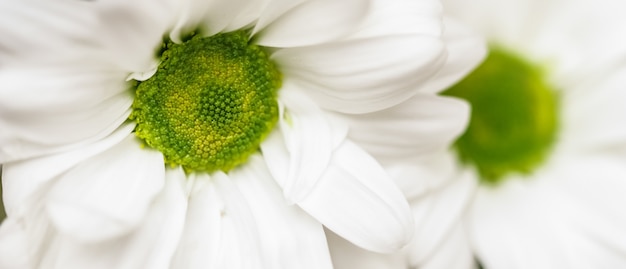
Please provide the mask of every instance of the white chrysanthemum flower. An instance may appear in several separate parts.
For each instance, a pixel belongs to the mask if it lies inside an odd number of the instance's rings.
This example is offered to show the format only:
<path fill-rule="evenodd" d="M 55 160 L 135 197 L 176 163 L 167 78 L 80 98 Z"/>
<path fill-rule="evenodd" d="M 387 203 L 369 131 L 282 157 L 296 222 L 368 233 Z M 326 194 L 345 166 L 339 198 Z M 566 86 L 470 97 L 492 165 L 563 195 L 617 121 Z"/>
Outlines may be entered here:
<path fill-rule="evenodd" d="M 24 1 L 0 2 L 0 31 L 3 35 L 0 54 L 0 161 L 3 165 L 4 200 L 8 217 L 0 228 L 0 264 L 5 268 L 330 268 L 323 226 L 355 244 L 372 251 L 391 252 L 405 245 L 413 230 L 409 205 L 374 155 L 390 160 L 415 150 L 444 149 L 454 133 L 465 125 L 466 104 L 434 95 L 435 90 L 456 80 L 472 61 L 465 58 L 448 60 L 446 43 L 440 38 L 440 7 L 437 1 L 372 0 L 252 1 L 60 1 L 56 2 Z M 458 53 L 472 55 L 476 48 L 453 36 L 449 46 Z"/>
<path fill-rule="evenodd" d="M 435 236 L 417 237 L 405 253 L 392 256 L 368 254 L 369 259 L 388 264 L 392 268 L 472 268 L 474 254 L 486 269 L 545 268 L 626 268 L 626 213 L 623 209 L 626 189 L 625 151 L 626 147 L 626 47 L 620 33 L 626 22 L 621 12 L 626 6 L 621 1 L 540 1 L 498 0 L 460 1 L 450 0 L 443 3 L 451 13 L 484 33 L 492 45 L 490 55 L 477 70 L 446 93 L 468 99 L 472 105 L 472 117 L 467 131 L 457 142 L 454 154 L 438 159 L 447 166 L 428 165 L 421 168 L 440 179 L 449 178 L 445 171 L 453 171 L 459 182 L 479 183 L 476 193 L 466 191 L 450 197 L 434 194 L 435 204 L 441 205 L 439 226 L 426 229 L 432 234 L 445 234 L 437 240 L 430 240 Z M 335 251 L 340 255 L 354 259 L 367 252 L 345 246 Z M 452 204 L 458 204 L 458 210 L 452 210 Z"/>

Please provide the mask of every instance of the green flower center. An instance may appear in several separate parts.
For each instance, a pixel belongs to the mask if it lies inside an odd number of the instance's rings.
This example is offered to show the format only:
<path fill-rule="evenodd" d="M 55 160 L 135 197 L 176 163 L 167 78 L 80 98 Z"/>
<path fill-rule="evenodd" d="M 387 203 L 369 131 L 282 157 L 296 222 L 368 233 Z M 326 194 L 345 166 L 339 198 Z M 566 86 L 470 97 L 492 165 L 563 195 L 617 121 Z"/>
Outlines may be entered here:
<path fill-rule="evenodd" d="M 530 173 L 545 160 L 554 142 L 557 131 L 557 97 L 554 90 L 546 84 L 541 70 L 510 53 L 501 49 L 494 49 L 490 53 L 485 62 L 466 78 L 448 90 L 444 94 L 465 99 L 472 105 L 472 113 L 469 127 L 456 143 L 455 147 L 461 160 L 476 167 L 480 174 L 483 183 L 494 184 L 500 182 L 504 176 L 515 172 L 525 174 Z"/>
<path fill-rule="evenodd" d="M 260 47 L 250 44 L 247 32 L 239 31 L 207 37 L 195 36 L 181 44 L 167 42 L 161 57 L 161 63 L 156 73 L 149 79 L 138 84 L 131 117 L 137 124 L 135 134 L 149 146 L 162 152 L 168 165 L 181 165 L 187 171 L 198 171 L 211 172 L 219 170 L 227 171 L 246 161 L 249 155 L 257 151 L 261 142 L 276 124 L 278 117 L 277 91 L 281 84 L 281 76 L 275 64 L 271 62 L 267 53 Z"/>

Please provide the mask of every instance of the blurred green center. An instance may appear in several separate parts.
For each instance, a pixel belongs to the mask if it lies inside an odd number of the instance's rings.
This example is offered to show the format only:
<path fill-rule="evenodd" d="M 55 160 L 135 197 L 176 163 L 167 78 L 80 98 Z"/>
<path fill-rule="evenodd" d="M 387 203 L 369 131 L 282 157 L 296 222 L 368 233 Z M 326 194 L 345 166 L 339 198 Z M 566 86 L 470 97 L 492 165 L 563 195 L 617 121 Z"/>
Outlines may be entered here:
<path fill-rule="evenodd" d="M 467 130 L 455 143 L 455 147 L 461 160 L 476 167 L 480 174 L 483 183 L 493 184 L 498 183 L 507 175 L 514 173 L 526 174 L 531 172 L 546 159 L 557 134 L 558 117 L 557 112 L 558 105 L 556 93 L 545 81 L 540 69 L 526 62 L 510 52 L 500 49 L 493 49 L 483 64 L 467 77 L 443 94 L 468 100 L 472 107 L 471 121 Z"/>

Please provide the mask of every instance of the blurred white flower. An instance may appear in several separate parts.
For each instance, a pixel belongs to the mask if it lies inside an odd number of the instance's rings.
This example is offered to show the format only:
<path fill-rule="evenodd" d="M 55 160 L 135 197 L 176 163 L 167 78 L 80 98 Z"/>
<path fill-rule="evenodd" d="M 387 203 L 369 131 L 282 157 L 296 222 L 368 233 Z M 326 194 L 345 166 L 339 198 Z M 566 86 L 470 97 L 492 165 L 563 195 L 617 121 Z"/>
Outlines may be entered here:
<path fill-rule="evenodd" d="M 623 209 L 626 197 L 626 171 L 624 151 L 626 143 L 626 45 L 620 34 L 626 22 L 622 12 L 626 6 L 622 1 L 594 1 L 446 0 L 443 5 L 449 13 L 483 33 L 491 45 L 491 54 L 479 69 L 447 93 L 471 99 L 473 114 L 468 130 L 456 144 L 455 151 L 415 168 L 442 180 L 453 177 L 458 184 L 479 184 L 476 193 L 466 192 L 441 191 L 411 199 L 416 216 L 435 216 L 430 226 L 417 227 L 412 245 L 397 255 L 367 254 L 336 238 L 344 246 L 331 251 L 356 260 L 371 260 L 388 264 L 388 268 L 474 268 L 473 255 L 480 261 L 485 269 L 536 268 L 621 268 L 626 266 L 626 215 Z M 433 201 L 432 212 L 417 209 L 418 202 Z"/>
<path fill-rule="evenodd" d="M 481 44 L 467 43 L 462 36 L 445 41 L 441 39 L 440 6 L 436 1 L 373 0 L 249 1 L 61 1 L 53 3 L 37 1 L 0 2 L 0 32 L 4 36 L 0 44 L 0 161 L 3 165 L 4 200 L 8 217 L 0 228 L 0 268 L 331 268 L 323 226 L 361 247 L 378 252 L 393 252 L 406 244 L 414 230 L 408 202 L 373 155 L 387 162 L 417 151 L 428 152 L 444 149 L 466 123 L 467 105 L 459 100 L 436 96 L 436 91 L 458 79 L 480 56 Z M 243 117 L 230 112 L 251 107 L 256 109 Z M 244 124 L 258 115 L 268 116 L 248 125 Z M 152 55 L 160 47 L 161 63 Z M 232 136 L 245 136 L 232 146 Z M 196 125 L 211 133 L 197 133 Z M 204 56 L 218 61 L 196 61 Z M 197 77 L 198 67 L 208 70 Z M 453 55 L 464 56 L 447 58 L 448 48 Z M 136 88 L 126 80 L 138 80 Z M 193 49 L 192 44 L 211 51 Z M 206 89 L 207 95 L 193 95 Z"/>

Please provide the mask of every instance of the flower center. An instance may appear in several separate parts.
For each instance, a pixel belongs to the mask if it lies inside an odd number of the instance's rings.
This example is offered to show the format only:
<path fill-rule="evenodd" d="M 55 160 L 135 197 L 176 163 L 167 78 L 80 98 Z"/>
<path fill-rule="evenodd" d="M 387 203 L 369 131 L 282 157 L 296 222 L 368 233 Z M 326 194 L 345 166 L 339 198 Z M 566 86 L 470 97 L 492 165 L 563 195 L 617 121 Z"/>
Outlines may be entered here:
<path fill-rule="evenodd" d="M 476 167 L 480 173 L 482 182 L 492 184 L 499 183 L 505 175 L 515 172 L 526 174 L 530 172 L 545 160 L 555 139 L 557 128 L 557 96 L 551 87 L 545 83 L 543 75 L 539 69 L 508 52 L 501 49 L 494 49 L 490 53 L 485 62 L 466 78 L 448 90 L 444 94 L 465 99 L 472 105 L 472 114 L 468 129 L 456 142 L 455 147 L 461 160 Z"/>
<path fill-rule="evenodd" d="M 186 171 L 198 171 L 211 172 L 219 170 L 226 171 L 246 161 L 247 157 L 258 150 L 260 143 L 273 128 L 278 118 L 277 92 L 281 84 L 281 76 L 275 64 L 271 62 L 267 53 L 257 46 L 249 44 L 247 32 L 238 31 L 207 37 L 194 36 L 182 44 L 167 42 L 157 72 L 149 79 L 138 84 L 131 117 L 137 124 L 135 134 L 149 146 L 162 152 L 168 165 L 182 165 Z"/>

